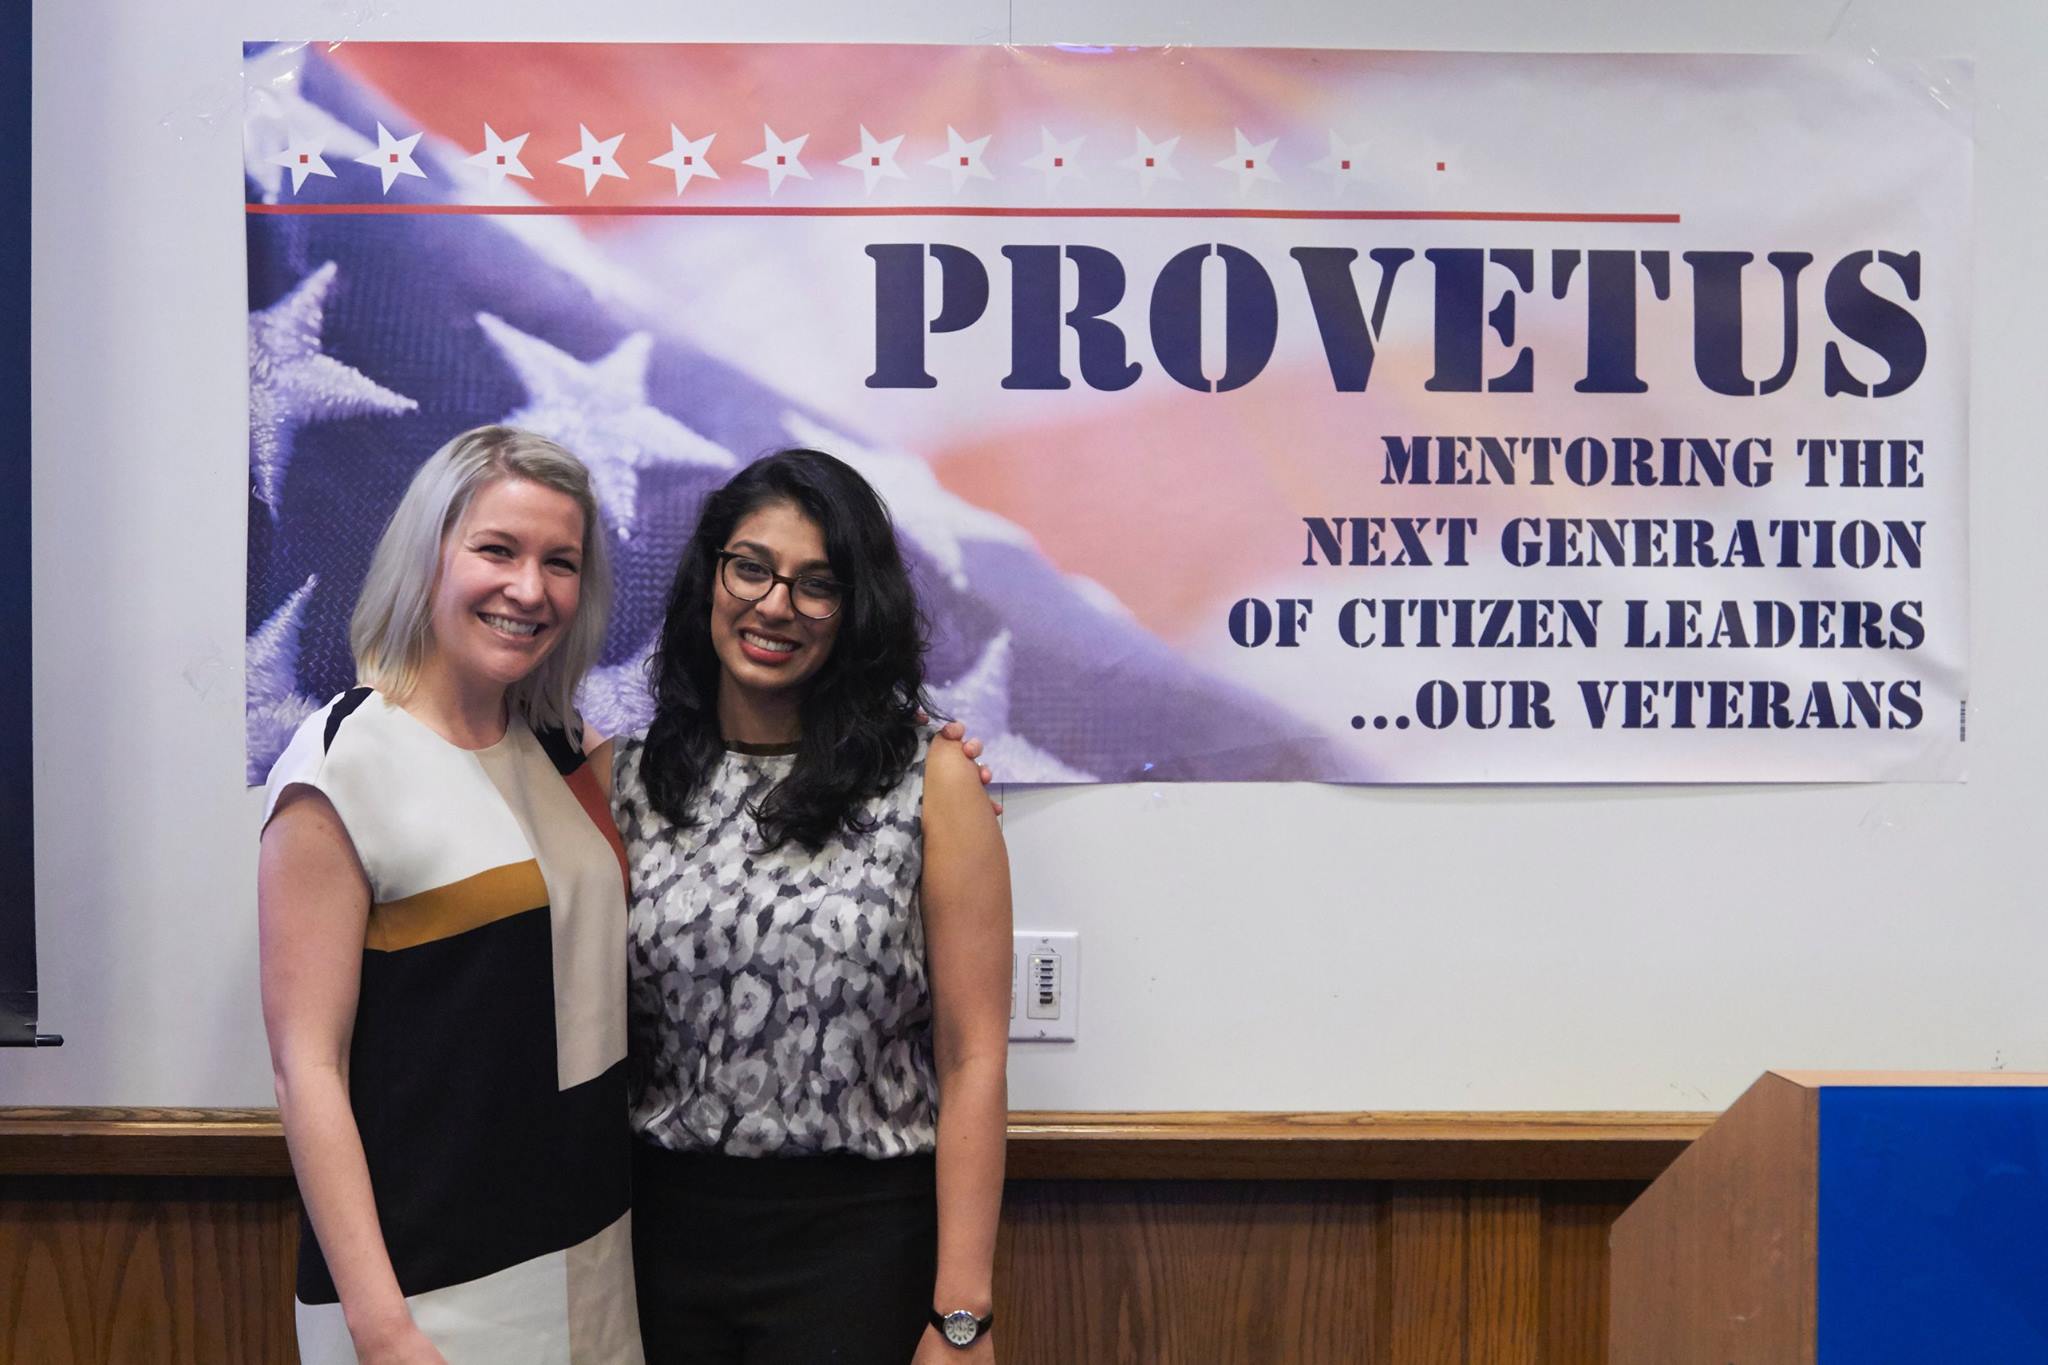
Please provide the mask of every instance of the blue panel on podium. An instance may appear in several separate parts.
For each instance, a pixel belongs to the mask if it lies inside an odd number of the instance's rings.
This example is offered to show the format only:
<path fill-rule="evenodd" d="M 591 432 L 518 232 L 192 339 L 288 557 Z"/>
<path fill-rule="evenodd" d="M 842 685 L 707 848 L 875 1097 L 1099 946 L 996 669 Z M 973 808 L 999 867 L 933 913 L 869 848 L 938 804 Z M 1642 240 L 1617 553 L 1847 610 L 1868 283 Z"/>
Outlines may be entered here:
<path fill-rule="evenodd" d="M 2048 1361 L 2048 1088 L 1827 1086 L 1819 1093 L 1817 1365 L 2009 1365 Z"/>

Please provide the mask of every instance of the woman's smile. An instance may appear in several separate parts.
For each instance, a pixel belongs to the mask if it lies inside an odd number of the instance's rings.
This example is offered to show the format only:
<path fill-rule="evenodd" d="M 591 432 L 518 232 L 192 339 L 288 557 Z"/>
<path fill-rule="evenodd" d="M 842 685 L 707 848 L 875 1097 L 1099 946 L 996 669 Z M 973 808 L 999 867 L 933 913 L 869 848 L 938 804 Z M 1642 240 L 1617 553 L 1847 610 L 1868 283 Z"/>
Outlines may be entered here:
<path fill-rule="evenodd" d="M 531 639 L 546 627 L 543 622 L 530 620 L 520 620 L 505 616 L 488 613 L 479 613 L 479 617 L 485 624 L 501 634 L 523 639 Z"/>
<path fill-rule="evenodd" d="M 785 661 L 799 646 L 797 641 L 743 627 L 739 633 L 742 645 L 749 657 L 760 663 L 777 665 Z"/>

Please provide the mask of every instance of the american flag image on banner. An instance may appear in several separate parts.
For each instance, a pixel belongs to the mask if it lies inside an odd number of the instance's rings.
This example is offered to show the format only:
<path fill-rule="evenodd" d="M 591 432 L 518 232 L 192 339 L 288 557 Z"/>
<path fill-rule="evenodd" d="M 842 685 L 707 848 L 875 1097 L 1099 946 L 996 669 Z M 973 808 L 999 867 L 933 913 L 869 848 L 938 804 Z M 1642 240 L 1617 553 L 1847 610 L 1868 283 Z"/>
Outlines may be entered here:
<path fill-rule="evenodd" d="M 516 198 L 543 169 L 572 198 L 609 176 L 616 159 L 598 129 L 556 129 L 580 154 L 538 156 L 510 120 L 454 138 L 430 132 L 403 93 L 378 89 L 335 52 L 307 46 L 250 47 L 245 128 L 250 363 L 247 780 L 260 783 L 297 723 L 354 679 L 346 625 L 376 539 L 418 464 L 455 433 L 486 422 L 524 426 L 558 440 L 591 466 L 615 551 L 617 598 L 603 661 L 582 692 L 584 715 L 602 734 L 628 733 L 650 718 L 644 663 L 658 631 L 673 568 L 705 495 L 753 458 L 788 445 L 813 445 L 850 461 L 890 505 L 933 632 L 927 672 L 938 707 L 983 738 L 998 780 L 1031 783 L 1340 776 L 1314 726 L 1187 661 L 1092 580 L 1056 564 L 1028 529 L 952 491 L 917 450 L 899 449 L 721 356 L 708 341 L 719 320 L 649 308 L 645 259 L 614 220 L 434 211 L 479 184 Z M 635 175 L 700 175 L 703 144 L 679 131 L 661 161 L 644 148 Z M 972 175 L 977 153 L 964 138 L 954 165 Z M 1066 164 L 1057 144 L 1045 153 L 1048 180 Z M 486 83 L 488 72 L 455 72 L 449 78 Z M 744 153 L 736 147 L 722 161 L 730 177 Z M 883 167 L 880 141 L 865 171 Z"/>

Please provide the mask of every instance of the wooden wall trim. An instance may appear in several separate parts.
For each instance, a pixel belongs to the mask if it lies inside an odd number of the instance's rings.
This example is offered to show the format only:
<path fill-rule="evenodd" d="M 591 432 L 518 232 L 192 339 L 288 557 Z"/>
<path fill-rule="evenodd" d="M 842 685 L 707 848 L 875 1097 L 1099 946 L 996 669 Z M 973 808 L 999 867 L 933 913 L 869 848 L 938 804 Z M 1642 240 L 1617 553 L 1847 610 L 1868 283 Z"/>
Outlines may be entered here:
<path fill-rule="evenodd" d="M 1011 1116 L 1008 1173 L 1014 1179 L 1182 1179 L 1205 1180 L 1312 1179 L 1367 1180 L 1655 1180 L 1717 1116 L 1689 1113 L 1366 1112 L 1362 1113 L 1015 1113 Z"/>
<path fill-rule="evenodd" d="M 1591 1112 L 1269 1113 L 1079 1113 L 1017 1112 L 1010 1117 L 1008 1173 L 1012 1179 L 1039 1180 L 1654 1180 L 1718 1117 L 1712 1114 Z M 0 1107 L 0 1175 L 163 1175 L 287 1177 L 291 1171 L 275 1109 Z"/>
<path fill-rule="evenodd" d="M 275 1109 L 245 1109 L 0 1107 L 0 1175 L 114 1175 L 290 1177 L 291 1172 L 280 1122 Z"/>

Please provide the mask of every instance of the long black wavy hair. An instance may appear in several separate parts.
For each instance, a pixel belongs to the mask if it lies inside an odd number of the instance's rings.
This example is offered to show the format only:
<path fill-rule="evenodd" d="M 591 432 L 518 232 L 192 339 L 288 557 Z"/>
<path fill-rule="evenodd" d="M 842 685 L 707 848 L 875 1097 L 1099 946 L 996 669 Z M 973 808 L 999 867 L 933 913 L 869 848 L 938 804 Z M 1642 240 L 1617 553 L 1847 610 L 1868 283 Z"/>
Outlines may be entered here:
<path fill-rule="evenodd" d="M 899 783 L 916 752 L 916 708 L 931 709 L 922 678 L 927 632 L 888 512 L 878 495 L 860 474 L 839 459 L 812 449 L 786 449 L 750 464 L 707 498 L 677 569 L 651 674 L 656 710 L 641 758 L 641 777 L 653 807 L 679 827 L 691 826 L 690 803 L 725 755 L 717 708 L 722 668 L 711 639 L 710 620 L 721 552 L 739 522 L 766 504 L 792 503 L 821 528 L 833 577 L 847 586 L 831 655 L 803 686 L 800 745 L 790 772 L 752 809 L 765 847 L 774 849 L 793 839 L 815 852 L 838 830 L 863 834 L 873 827 L 860 806 Z"/>

